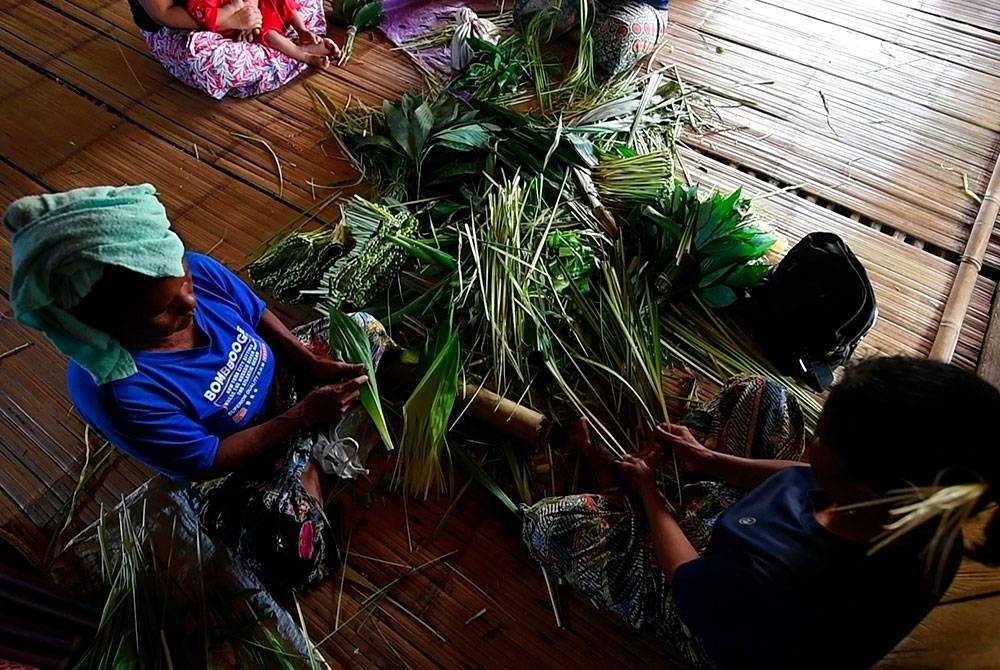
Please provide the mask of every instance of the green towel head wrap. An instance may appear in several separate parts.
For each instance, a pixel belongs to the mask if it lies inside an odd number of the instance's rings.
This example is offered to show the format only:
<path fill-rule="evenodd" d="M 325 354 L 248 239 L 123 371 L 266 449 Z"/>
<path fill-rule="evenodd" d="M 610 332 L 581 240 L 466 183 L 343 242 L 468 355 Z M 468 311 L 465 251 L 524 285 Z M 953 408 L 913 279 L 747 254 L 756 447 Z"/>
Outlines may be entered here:
<path fill-rule="evenodd" d="M 19 321 L 44 333 L 57 348 L 91 373 L 98 385 L 125 378 L 136 372 L 134 360 L 116 339 L 79 321 L 68 311 L 82 300 L 100 279 L 106 266 L 118 266 L 151 277 L 179 277 L 184 275 L 182 242 L 170 229 L 170 223 L 152 185 L 144 184 L 135 186 L 82 188 L 60 193 L 23 197 L 11 204 L 4 216 L 4 223 L 12 232 L 12 255 L 13 275 L 9 300 Z"/>

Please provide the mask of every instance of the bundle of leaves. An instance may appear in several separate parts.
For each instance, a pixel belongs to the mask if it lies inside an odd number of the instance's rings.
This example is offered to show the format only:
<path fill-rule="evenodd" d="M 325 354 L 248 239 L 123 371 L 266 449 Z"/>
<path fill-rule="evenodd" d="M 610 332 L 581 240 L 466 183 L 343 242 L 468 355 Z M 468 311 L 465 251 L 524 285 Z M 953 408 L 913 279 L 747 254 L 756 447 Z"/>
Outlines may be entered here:
<path fill-rule="evenodd" d="M 338 63 L 339 67 L 345 65 L 353 55 L 355 39 L 359 30 L 365 30 L 377 27 L 384 18 L 384 8 L 381 0 L 333 0 L 331 4 L 332 10 L 330 14 L 331 20 L 336 24 L 347 28 L 344 45 Z"/>
<path fill-rule="evenodd" d="M 522 92 L 528 79 L 528 60 L 523 39 L 520 35 L 515 34 L 495 44 L 491 42 L 472 37 L 468 39 L 468 45 L 473 49 L 473 60 L 462 74 L 453 81 L 451 88 L 467 91 L 473 99 L 496 101 L 509 98 Z"/>
<path fill-rule="evenodd" d="M 463 111 L 459 100 L 447 93 L 427 97 L 409 91 L 396 102 L 384 101 L 381 116 L 373 119 L 371 132 L 366 134 L 347 131 L 340 134 L 345 146 L 354 157 L 362 172 L 379 183 L 383 193 L 416 198 L 423 196 L 423 189 L 452 187 L 455 180 L 479 174 L 484 167 L 493 134 L 500 128 L 481 119 L 475 111 Z"/>
<path fill-rule="evenodd" d="M 302 291 L 315 288 L 328 268 L 348 251 L 350 241 L 346 226 L 326 226 L 308 232 L 294 231 L 276 240 L 256 259 L 247 268 L 249 277 L 259 287 L 270 291 L 275 299 L 284 302 L 299 302 L 302 298 Z"/>
<path fill-rule="evenodd" d="M 756 223 L 751 213 L 749 200 L 743 197 L 739 189 L 728 195 L 714 192 L 702 199 L 697 183 L 687 189 L 677 180 L 670 194 L 655 205 L 647 205 L 642 211 L 642 255 L 659 275 L 668 295 L 674 298 L 691 291 L 710 307 L 719 308 L 733 304 L 745 289 L 758 283 L 769 270 L 769 265 L 759 261 L 777 240 L 776 236 Z"/>

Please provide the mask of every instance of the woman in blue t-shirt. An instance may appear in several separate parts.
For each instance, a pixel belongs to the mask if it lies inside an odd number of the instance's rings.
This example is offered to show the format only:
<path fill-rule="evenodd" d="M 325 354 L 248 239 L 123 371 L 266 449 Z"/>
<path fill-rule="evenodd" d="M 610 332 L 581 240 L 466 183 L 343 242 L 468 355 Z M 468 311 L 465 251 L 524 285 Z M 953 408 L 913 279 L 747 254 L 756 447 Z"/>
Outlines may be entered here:
<path fill-rule="evenodd" d="M 13 232 L 11 302 L 18 320 L 44 332 L 70 359 L 67 378 L 71 399 L 84 420 L 120 449 L 180 483 L 211 481 L 197 489 L 192 486 L 204 525 L 217 533 L 254 572 L 269 583 L 300 588 L 314 584 L 339 565 L 337 548 L 323 510 L 319 470 L 310 456 L 310 440 L 296 438 L 311 427 L 336 422 L 358 398 L 360 387 L 367 382 L 363 365 L 335 360 L 315 353 L 293 335 L 235 274 L 205 255 L 186 253 L 151 185 L 99 187 L 21 198 L 8 208 L 3 221 Z M 293 374 L 309 391 L 294 405 L 278 388 L 281 370 Z M 373 342 L 375 359 L 390 342 L 377 322 L 359 315 Z"/>
<path fill-rule="evenodd" d="M 874 358 L 851 367 L 827 399 L 806 464 L 794 459 L 800 418 L 794 404 L 775 383 L 743 378 L 728 385 L 709 408 L 692 416 L 691 426 L 662 426 L 646 452 L 617 461 L 590 442 L 585 423 L 577 427 L 575 437 L 594 468 L 602 493 L 543 500 L 525 511 L 524 541 L 545 570 L 567 581 L 599 607 L 613 611 L 634 628 L 651 630 L 663 637 L 673 658 L 696 666 L 745 669 L 860 668 L 872 666 L 906 636 L 937 602 L 956 574 L 962 553 L 961 522 L 999 497 L 1000 456 L 992 423 L 1000 413 L 1000 392 L 973 375 L 952 365 L 907 358 Z M 661 495 L 656 471 L 665 450 L 686 473 L 681 501 L 670 507 Z M 993 515 L 977 553 L 994 561 L 1000 536 L 1000 515 Z"/>

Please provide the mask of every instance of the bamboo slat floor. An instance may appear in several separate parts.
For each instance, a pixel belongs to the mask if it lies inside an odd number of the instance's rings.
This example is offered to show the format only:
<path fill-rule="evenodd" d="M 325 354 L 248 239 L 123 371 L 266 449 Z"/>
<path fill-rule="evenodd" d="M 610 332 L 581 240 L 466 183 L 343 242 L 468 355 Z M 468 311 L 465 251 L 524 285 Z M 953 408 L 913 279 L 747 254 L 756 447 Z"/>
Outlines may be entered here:
<path fill-rule="evenodd" d="M 772 0 L 678 0 L 672 4 L 669 53 L 685 82 L 734 93 L 746 103 L 717 109 L 733 130 L 687 141 L 683 165 L 694 180 L 757 195 L 776 226 L 793 241 L 812 230 L 832 230 L 845 238 L 868 266 L 880 303 L 881 321 L 863 344 L 864 353 L 928 353 L 976 208 L 960 187 L 965 172 L 974 191 L 983 189 L 1000 147 L 1000 9 L 972 0 L 804 0 L 791 6 Z M 94 184 L 151 181 L 159 186 L 170 215 L 191 249 L 211 252 L 235 270 L 242 267 L 259 243 L 331 192 L 324 186 L 352 177 L 313 110 L 303 80 L 320 87 L 336 102 L 372 105 L 422 83 L 414 67 L 379 36 L 362 36 L 349 68 L 310 75 L 277 92 L 246 101 L 212 101 L 174 81 L 148 56 L 123 0 L 0 0 L 0 207 L 22 194 Z M 320 638 L 354 613 L 367 595 L 411 565 L 456 552 L 403 580 L 364 627 L 347 626 L 321 646 L 333 666 L 384 667 L 643 667 L 663 659 L 655 640 L 630 634 L 565 593 L 566 630 L 555 629 L 543 582 L 504 515 L 473 487 L 435 535 L 449 500 L 411 501 L 383 497 L 378 485 L 353 493 L 356 507 L 343 599 L 335 579 L 300 598 L 313 638 Z M 66 398 L 63 360 L 46 341 L 8 318 L 9 238 L 0 237 L 0 353 L 33 343 L 0 362 L 0 528 L 41 546 L 70 495 L 84 459 L 83 427 Z M 967 562 L 944 602 L 881 667 L 988 668 L 1000 655 L 1000 637 L 980 622 L 996 621 L 1000 610 L 997 572 Z M 959 344 L 956 362 L 972 369 L 982 345 L 1000 266 L 1000 236 L 994 237 Z M 120 456 L 96 483 L 71 532 L 150 477 L 148 470 Z M 280 186 L 271 153 L 233 132 L 265 139 L 277 154 L 285 182 Z M 303 311 L 272 305 L 289 322 L 303 319 Z M 434 629 L 424 628 L 403 607 Z"/>

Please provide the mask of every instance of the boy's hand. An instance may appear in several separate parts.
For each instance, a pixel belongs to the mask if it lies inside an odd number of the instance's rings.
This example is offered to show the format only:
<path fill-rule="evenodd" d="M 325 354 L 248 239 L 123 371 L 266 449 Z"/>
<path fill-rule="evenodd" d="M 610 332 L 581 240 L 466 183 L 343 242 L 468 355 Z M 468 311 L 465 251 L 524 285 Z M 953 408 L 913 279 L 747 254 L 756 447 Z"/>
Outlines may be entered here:
<path fill-rule="evenodd" d="M 657 484 L 656 469 L 661 457 L 661 452 L 659 448 L 655 448 L 643 455 L 634 455 L 630 454 L 615 462 L 615 468 L 621 478 L 632 491 L 642 496 L 658 493 Z"/>
<path fill-rule="evenodd" d="M 656 439 L 663 445 L 671 448 L 680 466 L 687 472 L 704 474 L 707 463 L 712 459 L 714 453 L 695 439 L 687 427 L 676 424 L 667 425 L 663 424 L 656 427 Z"/>

